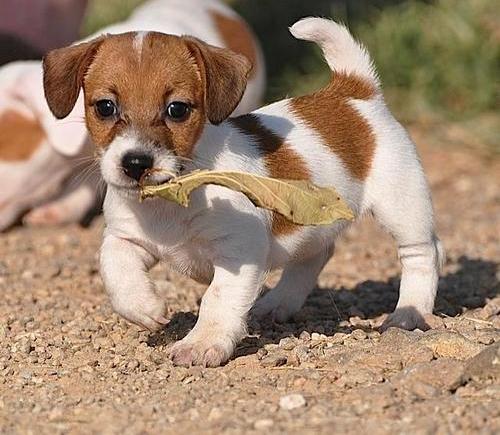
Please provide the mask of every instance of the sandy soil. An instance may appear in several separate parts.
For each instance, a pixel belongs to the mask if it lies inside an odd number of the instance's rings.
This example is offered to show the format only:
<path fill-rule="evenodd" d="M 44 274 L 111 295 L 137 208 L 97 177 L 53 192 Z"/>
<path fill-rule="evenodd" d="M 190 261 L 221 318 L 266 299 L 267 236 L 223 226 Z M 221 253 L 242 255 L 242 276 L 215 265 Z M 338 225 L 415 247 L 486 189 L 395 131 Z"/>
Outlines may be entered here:
<path fill-rule="evenodd" d="M 433 330 L 407 332 L 391 328 L 382 335 L 375 329 L 396 304 L 399 269 L 394 243 L 369 220 L 352 228 L 339 245 L 336 255 L 323 272 L 316 290 L 294 321 L 283 325 L 251 322 L 251 335 L 239 346 L 236 356 L 222 369 L 174 368 L 166 356 L 167 344 L 184 335 L 193 324 L 203 288 L 158 266 L 154 271 L 155 281 L 168 300 L 171 322 L 164 332 L 153 334 L 142 332 L 117 317 L 110 309 L 97 270 L 97 254 L 103 222 L 98 219 L 90 228 L 38 229 L 17 228 L 0 238 L 0 433 L 199 433 L 363 433 L 500 433 L 500 300 L 498 278 L 500 219 L 500 162 L 454 146 L 453 132 L 438 136 L 422 127 L 414 130 L 433 189 L 440 234 L 449 256 L 440 284 Z"/>

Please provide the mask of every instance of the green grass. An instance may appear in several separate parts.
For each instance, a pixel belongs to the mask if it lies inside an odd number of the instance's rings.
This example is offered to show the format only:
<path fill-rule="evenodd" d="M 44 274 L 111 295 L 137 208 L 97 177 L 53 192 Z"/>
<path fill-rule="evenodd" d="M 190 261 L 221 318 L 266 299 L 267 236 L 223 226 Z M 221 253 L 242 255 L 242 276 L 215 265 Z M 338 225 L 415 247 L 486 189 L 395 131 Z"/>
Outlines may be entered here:
<path fill-rule="evenodd" d="M 126 19 L 137 5 L 144 2 L 144 0 L 90 0 L 88 9 L 83 26 L 83 34 L 86 35 L 92 34 L 101 28 L 112 23 Z"/>
<path fill-rule="evenodd" d="M 370 22 L 359 25 L 356 29 L 360 39 L 366 42 L 374 58 L 384 85 L 392 96 L 396 105 L 410 117 L 415 116 L 422 112 L 431 110 L 452 119 L 461 119 L 476 115 L 481 112 L 498 109 L 500 94 L 499 80 L 500 72 L 500 41 L 499 24 L 493 0 L 440 0 L 433 3 L 409 2 L 387 9 L 372 17 Z"/>

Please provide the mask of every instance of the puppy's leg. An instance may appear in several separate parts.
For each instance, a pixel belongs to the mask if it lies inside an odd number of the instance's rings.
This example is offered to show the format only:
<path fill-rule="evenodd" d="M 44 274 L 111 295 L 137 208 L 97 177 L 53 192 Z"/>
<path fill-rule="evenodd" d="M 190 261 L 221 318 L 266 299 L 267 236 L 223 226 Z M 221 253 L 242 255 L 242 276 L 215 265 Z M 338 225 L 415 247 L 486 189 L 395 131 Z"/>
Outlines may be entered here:
<path fill-rule="evenodd" d="M 202 299 L 199 312 L 199 317 L 195 326 L 185 338 L 173 345 L 170 356 L 174 364 L 183 366 L 200 365 L 211 367 L 219 366 L 228 360 L 233 353 L 236 345 L 246 334 L 246 321 L 247 315 L 259 293 L 266 276 L 265 264 L 266 254 L 265 250 L 258 252 L 248 243 L 248 250 L 241 251 L 242 259 L 227 258 L 220 260 L 215 265 L 213 280 Z"/>
<path fill-rule="evenodd" d="M 138 245 L 111 235 L 106 235 L 101 249 L 100 268 L 105 287 L 115 311 L 133 323 L 151 330 L 157 330 L 168 322 L 164 316 L 165 310 L 165 303 L 157 294 L 147 272 L 156 262 L 155 258 L 144 249 Z"/>
<path fill-rule="evenodd" d="M 399 243 L 398 252 L 402 267 L 402 273 L 399 298 L 395 311 L 388 317 L 382 326 L 382 331 L 392 326 L 410 330 L 417 328 L 423 330 L 430 329 L 427 321 L 432 315 L 437 289 L 440 269 L 444 259 L 444 252 L 440 241 L 434 235 L 427 240 L 417 243 Z"/>
<path fill-rule="evenodd" d="M 332 246 L 312 257 L 299 263 L 296 262 L 287 266 L 284 270 L 280 280 L 274 289 L 271 290 L 260 299 L 257 302 L 252 312 L 259 317 L 271 314 L 276 321 L 283 322 L 287 320 L 301 309 L 306 299 L 316 285 L 318 276 L 325 265 L 334 253 L 334 246 Z"/>
<path fill-rule="evenodd" d="M 432 314 L 437 289 L 440 268 L 444 258 L 444 253 L 440 242 L 434 232 L 433 213 L 431 201 L 425 178 L 419 165 L 416 161 L 413 168 L 409 168 L 406 175 L 401 175 L 398 184 L 392 186 L 390 191 L 385 188 L 380 190 L 380 195 L 371 209 L 379 222 L 392 234 L 398 244 L 398 252 L 402 267 L 402 274 L 400 288 L 399 299 L 395 310 L 384 323 L 382 329 L 394 326 L 406 329 L 429 329 L 425 319 Z"/>

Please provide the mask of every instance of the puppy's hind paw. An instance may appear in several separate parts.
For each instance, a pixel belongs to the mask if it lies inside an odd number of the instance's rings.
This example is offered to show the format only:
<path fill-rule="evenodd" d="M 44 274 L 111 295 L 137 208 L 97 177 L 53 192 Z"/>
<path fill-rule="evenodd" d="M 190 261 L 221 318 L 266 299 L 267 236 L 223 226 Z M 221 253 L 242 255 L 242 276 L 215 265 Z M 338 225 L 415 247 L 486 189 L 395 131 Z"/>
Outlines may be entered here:
<path fill-rule="evenodd" d="M 396 308 L 394 312 L 388 316 L 379 329 L 382 332 L 391 327 L 396 327 L 401 329 L 410 330 L 419 329 L 423 331 L 438 327 L 442 324 L 442 320 L 438 317 L 431 314 L 422 314 L 414 307 L 409 306 L 405 307 Z"/>
<path fill-rule="evenodd" d="M 257 318 L 261 319 L 268 316 L 278 323 L 284 323 L 294 316 L 302 307 L 302 303 L 300 303 L 290 295 L 287 297 L 275 289 L 272 289 L 258 300 L 257 301 L 251 311 L 251 314 Z"/>

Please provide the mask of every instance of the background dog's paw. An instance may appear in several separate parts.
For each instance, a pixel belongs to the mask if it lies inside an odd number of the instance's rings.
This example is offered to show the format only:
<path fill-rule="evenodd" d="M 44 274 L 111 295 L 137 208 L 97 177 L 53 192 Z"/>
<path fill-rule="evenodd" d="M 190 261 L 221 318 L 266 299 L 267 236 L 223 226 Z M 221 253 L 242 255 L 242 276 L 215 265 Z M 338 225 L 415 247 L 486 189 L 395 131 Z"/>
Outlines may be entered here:
<path fill-rule="evenodd" d="M 63 209 L 52 205 L 46 205 L 38 207 L 32 210 L 24 216 L 23 221 L 25 224 L 33 226 L 60 225 L 66 222 L 66 216 Z"/>

